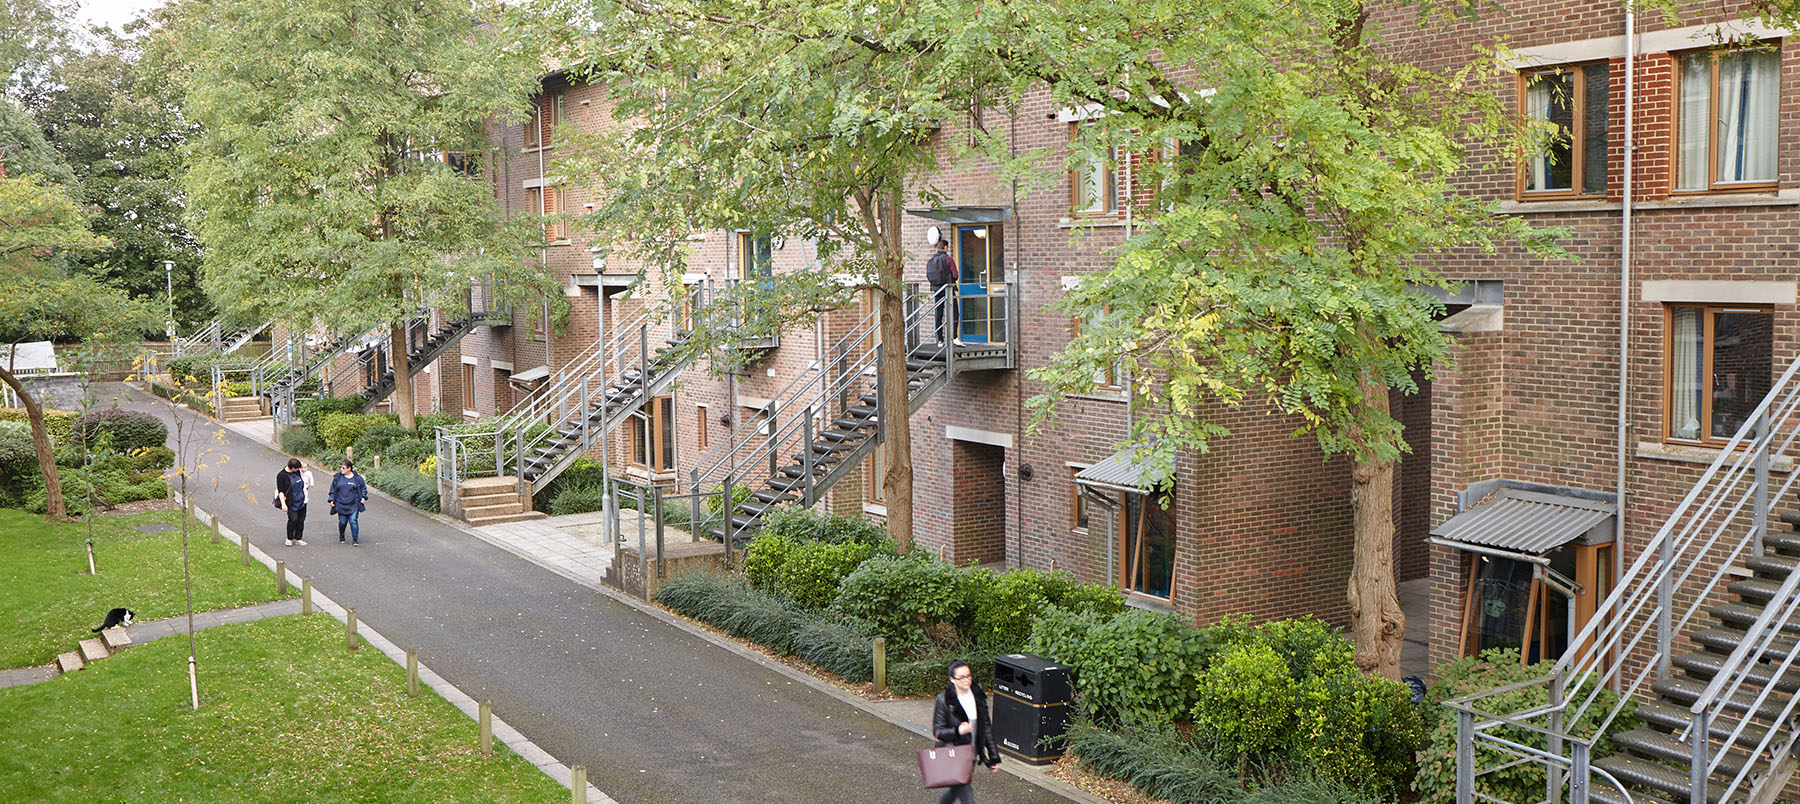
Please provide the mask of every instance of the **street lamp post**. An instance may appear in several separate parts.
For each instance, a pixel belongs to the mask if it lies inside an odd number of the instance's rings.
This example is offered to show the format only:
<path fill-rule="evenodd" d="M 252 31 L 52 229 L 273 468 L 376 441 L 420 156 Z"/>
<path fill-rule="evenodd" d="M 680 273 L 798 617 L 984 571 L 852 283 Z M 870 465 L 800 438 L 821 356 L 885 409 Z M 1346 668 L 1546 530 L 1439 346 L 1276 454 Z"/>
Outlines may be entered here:
<path fill-rule="evenodd" d="M 176 325 L 173 313 L 172 276 L 173 260 L 164 260 L 166 284 L 166 292 L 168 303 L 168 313 L 166 321 L 166 334 L 172 342 L 175 337 L 176 331 Z"/>

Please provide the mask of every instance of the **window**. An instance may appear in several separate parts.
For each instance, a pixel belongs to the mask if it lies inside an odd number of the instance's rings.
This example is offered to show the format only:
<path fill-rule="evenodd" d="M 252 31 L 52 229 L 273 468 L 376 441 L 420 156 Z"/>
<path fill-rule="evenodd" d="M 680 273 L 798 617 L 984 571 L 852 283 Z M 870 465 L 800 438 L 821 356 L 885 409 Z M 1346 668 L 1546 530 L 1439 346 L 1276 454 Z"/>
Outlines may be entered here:
<path fill-rule="evenodd" d="M 709 445 L 709 432 L 708 409 L 705 405 L 696 405 L 696 426 L 697 446 L 701 449 L 706 449 Z"/>
<path fill-rule="evenodd" d="M 1108 148 L 1103 158 L 1090 158 L 1079 168 L 1071 173 L 1071 209 L 1077 214 L 1109 214 L 1117 211 L 1118 195 L 1116 163 L 1117 163 L 1117 150 Z M 1080 129 L 1079 124 L 1071 126 L 1071 143 L 1078 138 Z"/>
<path fill-rule="evenodd" d="M 530 334 L 531 339 L 535 341 L 547 341 L 549 333 L 549 309 L 548 302 L 543 302 L 536 306 L 532 319 Z"/>
<path fill-rule="evenodd" d="M 462 410 L 475 410 L 476 403 L 475 380 L 475 374 L 476 366 L 468 363 L 463 363 L 461 368 L 462 394 Z"/>
<path fill-rule="evenodd" d="M 1089 530 L 1090 524 L 1088 504 L 1083 487 L 1073 481 L 1075 476 L 1086 467 L 1069 467 L 1072 493 L 1072 519 L 1071 526 L 1072 530 L 1085 533 Z"/>
<path fill-rule="evenodd" d="M 1095 372 L 1093 379 L 1096 391 L 1121 392 L 1123 388 L 1119 366 L 1117 362 L 1111 362 Z M 1110 309 L 1104 309 L 1089 319 L 1088 326 L 1099 326 L 1110 313 Z M 1076 320 L 1073 325 L 1074 335 L 1079 336 L 1081 330 L 1084 325 L 1082 321 Z"/>
<path fill-rule="evenodd" d="M 1521 76 L 1521 100 L 1525 117 L 1533 122 L 1550 124 L 1554 131 L 1538 131 L 1539 141 L 1527 160 L 1522 178 L 1521 193 L 1552 195 L 1604 195 L 1607 190 L 1607 145 L 1609 102 L 1609 72 L 1606 63 L 1565 67 Z"/>
<path fill-rule="evenodd" d="M 552 128 L 562 122 L 562 99 L 560 95 L 541 95 L 536 100 L 533 117 L 524 123 L 524 145 L 527 149 L 551 145 Z"/>
<path fill-rule="evenodd" d="M 1162 502 L 1169 497 L 1165 491 L 1153 495 L 1126 493 L 1123 515 L 1125 521 L 1120 540 L 1120 584 L 1126 592 L 1166 600 L 1172 599 L 1175 558 L 1175 529 L 1173 501 L 1166 510 Z"/>
<path fill-rule="evenodd" d="M 632 418 L 630 445 L 633 465 L 655 472 L 673 472 L 675 447 L 673 427 L 672 397 L 665 396 L 653 398 L 640 414 Z"/>
<path fill-rule="evenodd" d="M 1774 50 L 1725 52 L 1710 50 L 1682 55 L 1679 68 L 1675 191 L 1696 191 L 1745 188 L 1773 184 L 1776 180 L 1780 54 Z"/>
<path fill-rule="evenodd" d="M 691 284 L 684 284 L 677 289 L 677 320 L 675 326 L 677 331 L 690 332 L 695 328 L 696 310 L 699 301 L 698 294 L 702 286 L 696 283 Z"/>
<path fill-rule="evenodd" d="M 736 275 L 738 279 L 745 280 L 754 277 L 767 277 L 772 275 L 773 249 L 772 236 L 767 233 L 739 232 L 737 236 L 737 254 Z"/>
<path fill-rule="evenodd" d="M 878 443 L 869 463 L 866 464 L 868 468 L 867 493 L 867 503 L 885 506 L 886 502 L 884 483 L 887 466 L 887 455 L 886 442 Z"/>
<path fill-rule="evenodd" d="M 1772 387 L 1772 317 L 1769 309 L 1694 305 L 1672 305 L 1667 308 L 1666 405 L 1666 437 L 1671 440 L 1721 443 L 1733 436 Z"/>
<path fill-rule="evenodd" d="M 551 187 L 535 187 L 526 189 L 526 197 L 529 213 L 547 216 L 557 215 L 564 210 L 564 189 L 558 185 Z M 562 219 L 547 220 L 544 225 L 545 242 L 553 243 L 567 240 L 567 221 Z"/>

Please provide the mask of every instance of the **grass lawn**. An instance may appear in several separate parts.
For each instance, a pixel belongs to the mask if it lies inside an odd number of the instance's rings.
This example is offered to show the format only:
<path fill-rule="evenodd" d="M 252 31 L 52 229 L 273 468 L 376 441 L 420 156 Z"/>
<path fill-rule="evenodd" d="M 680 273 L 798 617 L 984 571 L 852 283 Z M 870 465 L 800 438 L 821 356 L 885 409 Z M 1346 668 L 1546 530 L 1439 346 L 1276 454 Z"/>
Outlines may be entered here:
<path fill-rule="evenodd" d="M 135 527 L 152 523 L 180 524 L 181 513 L 174 510 L 94 517 L 94 540 L 98 575 L 86 575 L 85 523 L 47 523 L 42 516 L 0 508 L 0 624 L 0 669 L 47 664 L 59 653 L 74 650 L 79 639 L 87 638 L 111 608 L 131 608 L 140 622 L 185 614 L 180 529 L 156 533 L 140 533 Z M 195 526 L 189 545 L 196 611 L 220 610 L 279 599 L 272 574 L 262 564 L 240 565 L 238 545 L 228 541 L 213 546 L 209 530 Z"/>
<path fill-rule="evenodd" d="M 0 732 L 14 749 L 0 752 L 0 799 L 9 802 L 174 802 L 236 804 L 243 802 L 441 804 L 445 802 L 564 802 L 570 793 L 497 742 L 492 758 L 478 755 L 475 723 L 427 688 L 415 700 L 405 697 L 405 671 L 374 649 L 346 650 L 341 624 L 326 614 L 278 617 L 199 632 L 201 710 L 190 710 L 185 638 L 168 636 L 45 682 L 0 690 Z"/>

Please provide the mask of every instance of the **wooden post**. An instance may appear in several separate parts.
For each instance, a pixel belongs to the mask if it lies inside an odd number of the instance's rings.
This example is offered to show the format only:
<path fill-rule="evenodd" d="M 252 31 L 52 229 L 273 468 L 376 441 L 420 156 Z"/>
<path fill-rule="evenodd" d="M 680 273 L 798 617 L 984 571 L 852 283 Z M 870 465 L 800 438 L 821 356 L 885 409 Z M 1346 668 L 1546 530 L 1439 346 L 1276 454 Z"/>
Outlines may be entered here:
<path fill-rule="evenodd" d="M 219 517 L 215 514 L 211 519 L 211 540 L 214 545 L 220 544 L 221 540 Z"/>
<path fill-rule="evenodd" d="M 251 563 L 250 556 L 250 542 L 247 535 L 240 535 L 240 544 L 241 548 L 240 561 L 243 566 L 247 566 Z"/>
<path fill-rule="evenodd" d="M 354 609 L 346 609 L 346 623 L 347 645 L 349 650 L 355 650 L 359 648 L 359 644 L 357 636 L 357 617 Z"/>
<path fill-rule="evenodd" d="M 584 766 L 576 765 L 571 767 L 571 804 L 588 804 L 586 770 Z"/>
<path fill-rule="evenodd" d="M 277 593 L 284 595 L 288 592 L 288 586 L 285 569 L 285 561 L 276 561 L 275 572 L 277 576 L 276 583 Z"/>
<path fill-rule="evenodd" d="M 873 679 L 876 691 L 881 694 L 887 692 L 886 665 L 886 650 L 885 637 L 878 636 L 873 639 Z"/>
<path fill-rule="evenodd" d="M 408 649 L 406 653 L 407 675 L 407 694 L 409 698 L 416 698 L 418 694 L 418 659 L 416 650 Z"/>
<path fill-rule="evenodd" d="M 484 756 L 492 756 L 492 748 L 491 701 L 484 700 L 479 703 L 478 715 L 479 737 L 479 751 Z"/>
<path fill-rule="evenodd" d="M 302 611 L 303 615 L 311 615 L 313 607 L 311 597 L 311 582 L 309 578 L 301 578 L 302 598 Z"/>

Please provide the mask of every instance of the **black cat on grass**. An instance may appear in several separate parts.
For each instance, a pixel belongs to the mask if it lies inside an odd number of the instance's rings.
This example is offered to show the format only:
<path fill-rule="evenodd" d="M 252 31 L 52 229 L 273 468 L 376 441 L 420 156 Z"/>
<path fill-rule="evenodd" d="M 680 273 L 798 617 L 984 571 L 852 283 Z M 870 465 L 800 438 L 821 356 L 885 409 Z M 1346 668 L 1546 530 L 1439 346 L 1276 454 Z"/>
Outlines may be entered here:
<path fill-rule="evenodd" d="M 97 633 L 109 628 L 130 626 L 135 618 L 135 612 L 125 608 L 114 608 L 108 612 L 102 624 L 90 631 Z"/>

